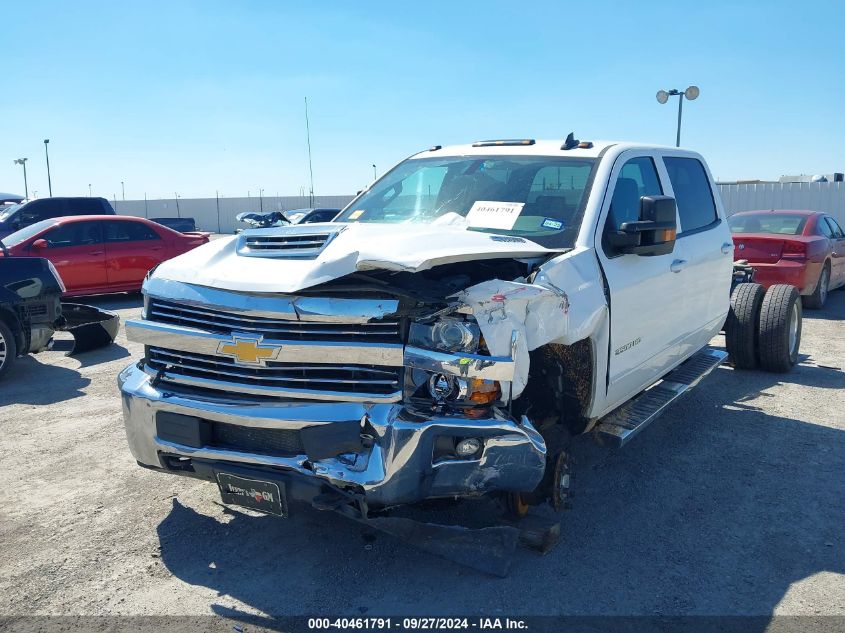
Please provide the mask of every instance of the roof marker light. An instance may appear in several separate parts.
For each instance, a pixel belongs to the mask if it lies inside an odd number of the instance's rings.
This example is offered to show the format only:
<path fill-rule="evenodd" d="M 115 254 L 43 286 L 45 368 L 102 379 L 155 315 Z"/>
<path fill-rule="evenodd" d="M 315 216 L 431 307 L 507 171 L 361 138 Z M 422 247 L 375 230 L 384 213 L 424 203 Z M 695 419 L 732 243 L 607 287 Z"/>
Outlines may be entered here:
<path fill-rule="evenodd" d="M 593 143 L 589 141 L 583 141 L 579 143 L 577 147 L 580 149 L 590 149 L 593 147 Z"/>

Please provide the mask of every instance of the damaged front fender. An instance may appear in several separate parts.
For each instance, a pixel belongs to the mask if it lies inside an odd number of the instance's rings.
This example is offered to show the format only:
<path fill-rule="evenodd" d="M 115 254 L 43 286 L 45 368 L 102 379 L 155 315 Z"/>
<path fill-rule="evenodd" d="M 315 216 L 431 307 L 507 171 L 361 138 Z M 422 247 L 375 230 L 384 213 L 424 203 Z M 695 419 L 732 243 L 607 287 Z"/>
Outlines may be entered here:
<path fill-rule="evenodd" d="M 533 282 L 493 279 L 470 287 L 456 295 L 457 299 L 470 309 L 478 322 L 488 349 L 493 356 L 511 355 L 514 361 L 511 395 L 516 399 L 527 385 L 530 361 L 529 352 L 551 342 L 568 345 L 593 335 L 607 318 L 607 303 L 601 284 L 601 273 L 592 251 L 582 250 L 569 252 L 544 264 L 535 276 Z"/>

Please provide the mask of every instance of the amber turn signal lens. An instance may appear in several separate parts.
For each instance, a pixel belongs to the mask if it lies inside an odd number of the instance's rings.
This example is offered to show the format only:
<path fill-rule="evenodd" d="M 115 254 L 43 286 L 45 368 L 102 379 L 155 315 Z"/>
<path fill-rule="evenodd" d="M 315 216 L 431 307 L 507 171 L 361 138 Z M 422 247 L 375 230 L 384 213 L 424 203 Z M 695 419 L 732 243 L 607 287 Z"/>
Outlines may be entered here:
<path fill-rule="evenodd" d="M 500 383 L 493 381 L 473 378 L 469 380 L 467 391 L 469 395 L 468 400 L 475 403 L 482 404 L 487 404 L 495 401 L 499 399 L 501 395 Z"/>

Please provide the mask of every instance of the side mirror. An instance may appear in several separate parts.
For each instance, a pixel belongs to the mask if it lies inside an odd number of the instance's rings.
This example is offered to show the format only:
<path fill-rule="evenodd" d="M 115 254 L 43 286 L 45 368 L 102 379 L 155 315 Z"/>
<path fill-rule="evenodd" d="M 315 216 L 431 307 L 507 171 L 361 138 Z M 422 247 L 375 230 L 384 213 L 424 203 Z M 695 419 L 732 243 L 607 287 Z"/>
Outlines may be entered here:
<path fill-rule="evenodd" d="M 47 240 L 43 239 L 38 239 L 33 242 L 31 246 L 34 249 L 38 250 L 42 250 L 48 248 L 49 244 L 48 244 Z"/>
<path fill-rule="evenodd" d="M 640 200 L 639 220 L 634 222 L 625 222 L 620 227 L 620 231 L 610 235 L 610 242 L 620 254 L 635 254 L 645 256 L 663 255 L 673 252 L 677 231 L 675 199 L 668 196 L 643 196 Z"/>

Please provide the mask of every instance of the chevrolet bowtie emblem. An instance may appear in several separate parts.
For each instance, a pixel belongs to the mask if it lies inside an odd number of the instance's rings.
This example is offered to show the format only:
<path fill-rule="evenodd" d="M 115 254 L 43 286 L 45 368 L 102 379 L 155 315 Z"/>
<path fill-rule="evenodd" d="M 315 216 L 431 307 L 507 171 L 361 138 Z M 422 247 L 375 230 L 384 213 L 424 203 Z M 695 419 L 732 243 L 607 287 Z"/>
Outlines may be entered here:
<path fill-rule="evenodd" d="M 252 338 L 245 336 L 233 335 L 233 341 L 221 341 L 217 350 L 217 355 L 232 357 L 239 364 L 266 367 L 267 361 L 271 361 L 276 359 L 281 351 L 281 347 L 274 345 L 261 345 L 262 337 L 257 338 Z"/>

